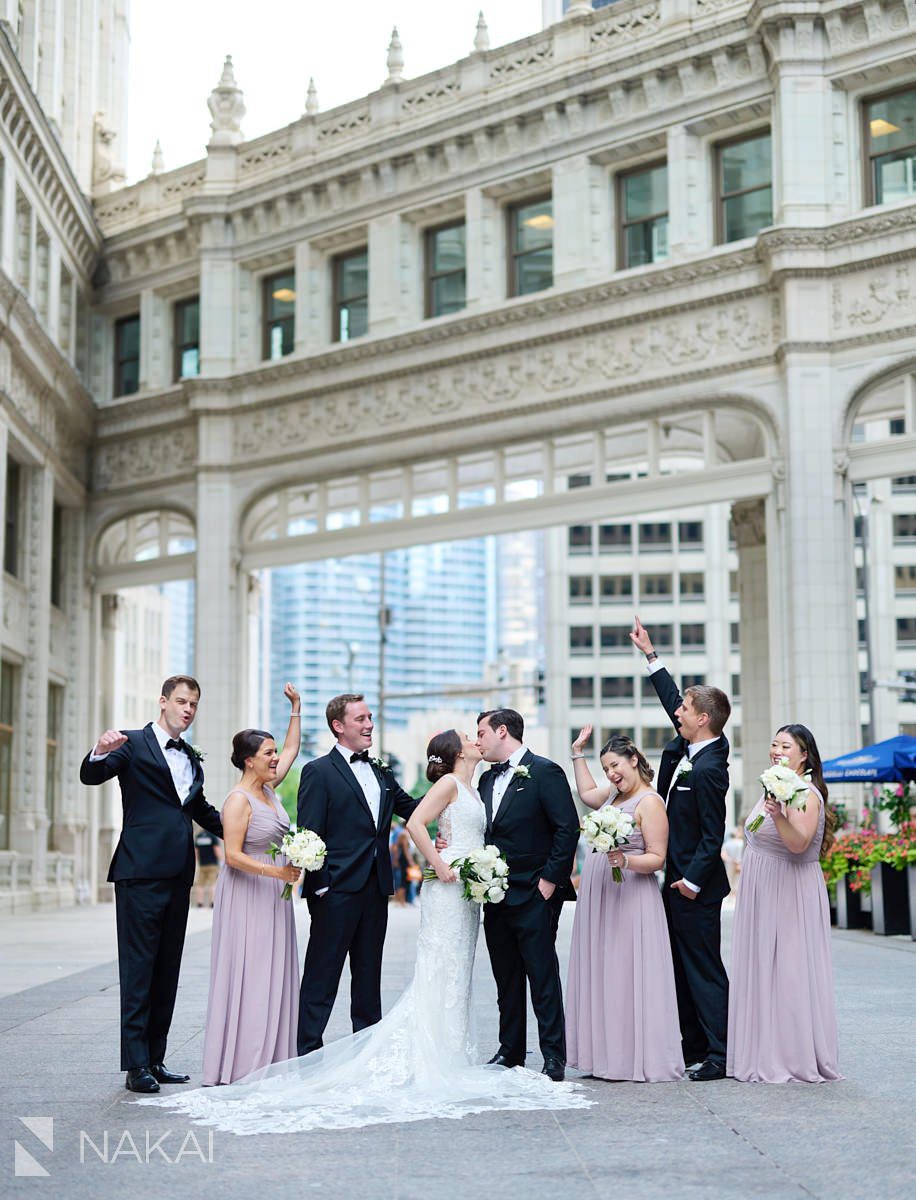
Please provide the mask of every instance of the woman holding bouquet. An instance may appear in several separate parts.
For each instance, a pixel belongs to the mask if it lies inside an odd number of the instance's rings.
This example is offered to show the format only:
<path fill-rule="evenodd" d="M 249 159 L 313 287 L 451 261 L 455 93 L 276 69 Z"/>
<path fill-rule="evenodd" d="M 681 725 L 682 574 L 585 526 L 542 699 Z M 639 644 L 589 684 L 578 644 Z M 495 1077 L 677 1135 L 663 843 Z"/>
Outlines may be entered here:
<path fill-rule="evenodd" d="M 736 904 L 728 1020 L 727 1074 L 741 1081 L 780 1083 L 795 1081 L 816 1082 L 840 1079 L 830 943 L 829 904 L 819 859 L 832 843 L 835 817 L 828 805 L 820 755 L 813 735 L 803 724 L 781 726 L 770 745 L 771 763 L 783 764 L 810 783 L 807 793 L 801 793 L 805 808 L 782 805 L 765 792 L 751 812 L 745 826 L 746 847 L 742 861 L 742 881 Z"/>
<path fill-rule="evenodd" d="M 299 973 L 293 902 L 282 898 L 284 884 L 297 882 L 301 873 L 280 855 L 275 862 L 270 854 L 271 844 L 279 844 L 289 828 L 289 819 L 274 789 L 286 776 L 300 750 L 300 697 L 290 683 L 283 690 L 291 705 L 290 719 L 282 751 L 278 751 L 273 735 L 263 730 L 245 729 L 233 736 L 232 764 L 243 773 L 238 785 L 230 792 L 222 808 L 225 858 L 216 887 L 212 931 L 210 985 L 204 1045 L 202 1081 L 205 1086 L 229 1083 L 257 1069 L 295 1055 Z"/>
<path fill-rule="evenodd" d="M 571 748 L 579 797 L 585 805 L 596 810 L 610 804 L 631 815 L 635 826 L 625 847 L 587 855 L 581 878 L 572 937 L 567 990 L 567 1044 L 570 1065 L 601 1079 L 658 1082 L 680 1080 L 684 1073 L 672 958 L 663 903 L 654 873 L 665 866 L 669 824 L 663 800 L 650 786 L 654 773 L 643 754 L 627 736 L 615 735 L 601 748 L 601 764 L 610 786 L 596 784 L 585 762 L 584 748 L 592 729 L 585 725 Z M 622 882 L 614 882 L 614 868 L 622 874 Z"/>

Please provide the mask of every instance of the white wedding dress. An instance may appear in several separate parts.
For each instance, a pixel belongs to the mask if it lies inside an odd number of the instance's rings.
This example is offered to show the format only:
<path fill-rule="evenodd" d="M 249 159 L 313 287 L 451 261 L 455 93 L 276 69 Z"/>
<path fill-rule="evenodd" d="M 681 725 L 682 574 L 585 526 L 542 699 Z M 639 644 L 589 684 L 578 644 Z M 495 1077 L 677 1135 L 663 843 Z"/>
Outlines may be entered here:
<path fill-rule="evenodd" d="M 444 884 L 436 880 L 424 882 L 421 892 L 421 917 L 414 977 L 389 1013 L 377 1024 L 305 1056 L 272 1065 L 234 1083 L 140 1100 L 142 1104 L 162 1105 L 187 1114 L 193 1120 L 236 1134 L 286 1133 L 322 1129 L 347 1129 L 373 1124 L 460 1117 L 489 1110 L 556 1109 L 588 1107 L 591 1103 L 574 1083 L 555 1083 L 536 1071 L 473 1064 L 469 1036 L 470 993 L 481 908 L 463 898 L 461 884 Z M 458 857 L 485 844 L 485 810 L 478 794 L 456 779 L 458 794 L 439 821 L 451 855 Z"/>

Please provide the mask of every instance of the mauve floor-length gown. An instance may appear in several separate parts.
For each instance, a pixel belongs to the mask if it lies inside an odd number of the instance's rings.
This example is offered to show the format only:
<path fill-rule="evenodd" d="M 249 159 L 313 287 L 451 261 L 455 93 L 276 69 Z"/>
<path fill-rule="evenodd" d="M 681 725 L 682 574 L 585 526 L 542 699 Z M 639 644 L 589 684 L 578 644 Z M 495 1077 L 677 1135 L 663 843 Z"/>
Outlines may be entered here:
<path fill-rule="evenodd" d="M 282 899 L 283 880 L 244 872 L 222 864 L 215 894 L 211 949 L 210 986 L 204 1045 L 202 1082 L 205 1086 L 229 1083 L 272 1063 L 296 1057 L 299 973 L 293 901 Z M 267 848 L 273 843 L 279 844 L 289 827 L 289 819 L 275 793 L 265 786 L 270 806 L 245 791 L 252 811 L 242 851 L 258 860 L 273 864 Z M 285 856 L 277 855 L 276 864 L 286 864 Z"/>
<path fill-rule="evenodd" d="M 648 1082 L 676 1081 L 683 1077 L 684 1069 L 670 941 L 662 899 L 655 876 L 623 871 L 623 883 L 615 883 L 606 854 L 589 853 L 584 864 L 577 900 L 569 964 L 566 1007 L 568 1062 L 579 1070 L 603 1079 Z M 636 827 L 625 850 L 632 859 L 646 848 L 640 828 Z M 647 793 L 642 793 L 617 806 L 632 815 Z"/>
<path fill-rule="evenodd" d="M 840 1079 L 830 936 L 829 901 L 819 861 L 825 819 L 824 806 L 814 788 L 820 807 L 818 825 L 809 847 L 799 855 L 787 849 L 768 813 L 756 833 L 747 831 L 733 930 L 726 1073 L 741 1081 L 774 1083 L 831 1081 Z M 748 823 L 763 811 L 762 798 L 748 816 Z"/>

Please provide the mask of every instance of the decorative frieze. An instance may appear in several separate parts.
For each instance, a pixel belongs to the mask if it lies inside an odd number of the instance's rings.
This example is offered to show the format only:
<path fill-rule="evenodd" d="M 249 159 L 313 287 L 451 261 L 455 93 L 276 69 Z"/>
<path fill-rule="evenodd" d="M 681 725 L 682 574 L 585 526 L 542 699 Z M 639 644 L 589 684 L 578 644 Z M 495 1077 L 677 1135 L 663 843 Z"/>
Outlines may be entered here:
<path fill-rule="evenodd" d="M 185 425 L 136 437 L 127 437 L 98 445 L 94 455 L 92 475 L 94 491 L 102 491 L 115 488 L 142 485 L 157 479 L 183 474 L 193 469 L 197 460 L 197 431 L 195 425 Z"/>

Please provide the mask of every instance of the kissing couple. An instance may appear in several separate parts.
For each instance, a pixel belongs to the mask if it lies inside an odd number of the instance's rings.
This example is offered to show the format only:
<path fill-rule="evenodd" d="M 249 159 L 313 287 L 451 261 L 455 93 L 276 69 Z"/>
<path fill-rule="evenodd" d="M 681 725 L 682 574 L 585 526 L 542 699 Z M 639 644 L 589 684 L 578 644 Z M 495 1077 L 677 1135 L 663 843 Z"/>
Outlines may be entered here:
<path fill-rule="evenodd" d="M 478 719 L 476 738 L 448 729 L 429 741 L 427 775 L 433 785 L 420 802 L 407 796 L 384 761 L 370 756 L 374 721 L 362 694 L 346 694 L 329 701 L 326 718 L 337 742 L 330 752 L 303 767 L 298 796 L 298 827 L 314 831 L 328 846 L 324 865 L 306 876 L 304 889 L 312 922 L 299 997 L 298 1057 L 272 1063 L 232 1083 L 142 1102 L 165 1105 L 230 1133 L 291 1132 L 460 1116 L 488 1110 L 577 1108 L 591 1104 L 576 1085 L 565 1083 L 565 1026 L 555 939 L 563 901 L 575 898 L 570 879 L 580 826 L 565 773 L 558 765 L 524 747 L 524 719 L 511 708 L 484 712 Z M 400 816 L 434 874 L 422 885 L 415 976 L 388 1014 L 382 1018 L 380 993 L 382 953 L 393 881 L 387 839 L 393 814 Z M 469 1034 L 473 967 L 482 906 L 468 897 L 452 864 L 487 843 L 494 845 L 508 863 L 508 889 L 503 902 L 483 904 L 485 936 L 498 992 L 500 1045 L 490 1062 L 476 1066 Z M 350 966 L 352 1035 L 324 1047 L 323 1040 L 346 958 Z M 525 1069 L 527 988 L 538 1023 L 543 1071 Z M 481 759 L 490 764 L 476 791 L 473 780 Z M 426 828 L 435 821 L 439 831 L 435 844 Z"/>

